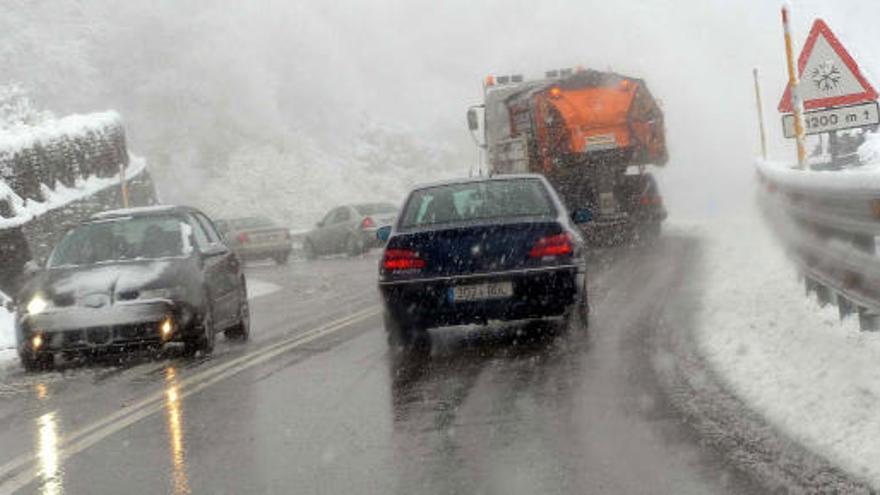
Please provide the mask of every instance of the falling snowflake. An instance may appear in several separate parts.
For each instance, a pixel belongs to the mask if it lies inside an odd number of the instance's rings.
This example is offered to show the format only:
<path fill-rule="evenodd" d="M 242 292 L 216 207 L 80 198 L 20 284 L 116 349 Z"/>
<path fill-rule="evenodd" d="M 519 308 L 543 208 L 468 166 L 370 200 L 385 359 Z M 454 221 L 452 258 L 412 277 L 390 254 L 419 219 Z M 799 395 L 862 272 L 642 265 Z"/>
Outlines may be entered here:
<path fill-rule="evenodd" d="M 842 75 L 839 69 L 835 66 L 833 62 L 829 60 L 822 63 L 812 70 L 811 74 L 811 78 L 819 91 L 829 92 L 837 88 L 840 83 Z"/>

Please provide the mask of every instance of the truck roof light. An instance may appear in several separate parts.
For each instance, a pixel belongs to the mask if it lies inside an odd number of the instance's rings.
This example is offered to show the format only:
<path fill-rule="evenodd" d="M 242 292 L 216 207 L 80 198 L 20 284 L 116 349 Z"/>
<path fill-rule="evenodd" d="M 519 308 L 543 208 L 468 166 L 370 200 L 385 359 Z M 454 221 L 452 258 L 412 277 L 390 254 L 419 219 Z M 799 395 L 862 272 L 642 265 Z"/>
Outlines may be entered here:
<path fill-rule="evenodd" d="M 545 72 L 545 77 L 548 78 L 556 78 L 559 76 L 559 72 L 556 70 L 550 70 Z"/>
<path fill-rule="evenodd" d="M 561 77 L 565 77 L 569 76 L 573 74 L 573 69 L 569 68 L 565 68 L 567 69 L 561 69 L 559 72 L 559 73 Z"/>
<path fill-rule="evenodd" d="M 503 76 L 498 76 L 497 79 L 497 83 L 500 84 L 508 84 L 510 81 L 510 76 L 505 76 L 507 75 Z"/>
<path fill-rule="evenodd" d="M 522 74 L 515 74 L 517 75 L 512 75 L 511 74 L 510 79 L 512 83 L 519 83 L 523 82 L 524 78 Z"/>

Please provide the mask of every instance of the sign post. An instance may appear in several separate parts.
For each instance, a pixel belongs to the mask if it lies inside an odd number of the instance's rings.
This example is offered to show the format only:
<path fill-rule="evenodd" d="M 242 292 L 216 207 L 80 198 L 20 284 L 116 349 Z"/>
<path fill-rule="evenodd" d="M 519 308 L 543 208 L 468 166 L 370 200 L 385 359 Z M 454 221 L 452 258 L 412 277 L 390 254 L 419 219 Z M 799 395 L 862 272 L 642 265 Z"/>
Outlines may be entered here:
<path fill-rule="evenodd" d="M 125 164 L 120 162 L 119 169 L 120 180 L 121 194 L 122 204 L 123 208 L 129 208 L 129 203 L 128 190 L 125 171 Z"/>
<path fill-rule="evenodd" d="M 805 141 L 803 113 L 804 109 L 799 90 L 799 74 L 795 71 L 793 53 L 793 44 L 789 20 L 789 13 L 787 4 L 782 6 L 782 19 L 783 23 L 787 65 L 789 76 L 789 81 L 788 90 L 789 96 L 788 100 L 794 111 L 794 131 L 797 147 L 797 152 L 798 168 L 803 169 L 809 167 L 806 162 Z"/>
<path fill-rule="evenodd" d="M 767 158 L 767 151 L 766 136 L 764 124 L 763 107 L 759 81 L 758 68 L 753 69 L 754 82 L 756 97 L 757 114 L 759 123 L 760 138 L 762 157 L 765 161 Z"/>
<path fill-rule="evenodd" d="M 802 165 L 801 158 L 803 135 L 828 133 L 828 146 L 832 161 L 836 165 L 841 152 L 837 131 L 880 125 L 880 110 L 877 103 L 878 93 L 865 78 L 854 60 L 823 20 L 816 19 L 811 29 L 798 60 L 797 72 L 793 73 L 793 65 L 789 59 L 790 81 L 777 108 L 783 114 L 782 121 L 785 138 L 797 138 L 799 147 L 799 165 Z M 783 21 L 787 24 L 787 9 L 783 7 Z M 786 27 L 787 53 L 790 34 Z"/>

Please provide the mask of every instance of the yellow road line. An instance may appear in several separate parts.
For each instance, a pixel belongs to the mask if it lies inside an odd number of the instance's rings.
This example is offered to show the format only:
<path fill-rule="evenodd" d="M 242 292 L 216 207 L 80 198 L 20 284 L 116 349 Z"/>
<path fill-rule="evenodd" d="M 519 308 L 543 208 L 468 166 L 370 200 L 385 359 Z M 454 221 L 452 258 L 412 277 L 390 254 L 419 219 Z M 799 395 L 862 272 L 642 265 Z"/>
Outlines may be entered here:
<path fill-rule="evenodd" d="M 266 347 L 203 371 L 180 381 L 181 399 L 193 394 L 249 368 L 266 362 L 277 356 L 378 314 L 380 308 L 373 306 Z M 62 461 L 137 422 L 162 410 L 166 391 L 161 390 L 133 404 L 125 407 L 101 419 L 66 436 L 60 443 L 59 457 Z M 33 482 L 39 475 L 36 453 L 17 457 L 0 467 L 0 495 L 11 494 Z M 13 477 L 13 473 L 23 471 Z M 26 469 L 31 464 L 30 469 Z"/>

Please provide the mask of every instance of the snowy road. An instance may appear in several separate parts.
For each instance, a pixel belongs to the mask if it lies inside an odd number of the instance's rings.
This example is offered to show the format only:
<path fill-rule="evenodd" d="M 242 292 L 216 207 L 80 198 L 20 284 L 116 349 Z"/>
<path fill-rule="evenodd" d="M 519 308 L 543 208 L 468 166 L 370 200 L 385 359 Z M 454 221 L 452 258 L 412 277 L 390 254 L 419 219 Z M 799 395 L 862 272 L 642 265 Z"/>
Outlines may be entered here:
<path fill-rule="evenodd" d="M 279 269 L 271 264 L 249 266 L 250 275 L 283 289 L 263 292 L 253 301 L 253 340 L 245 345 L 221 342 L 212 359 L 191 361 L 174 357 L 158 361 L 139 357 L 121 365 L 102 363 L 28 376 L 17 372 L 3 380 L 0 393 L 0 493 L 597 493 L 752 493 L 764 491 L 750 476 L 736 469 L 690 425 L 664 394 L 656 365 L 674 358 L 659 344 L 658 328 L 665 328 L 665 338 L 687 339 L 696 317 L 688 298 L 699 292 L 700 241 L 683 233 L 666 235 L 657 246 L 597 255 L 591 263 L 591 330 L 548 336 L 515 327 L 452 329 L 436 333 L 431 357 L 409 361 L 392 358 L 384 341 L 375 282 L 377 258 L 320 260 Z"/>

